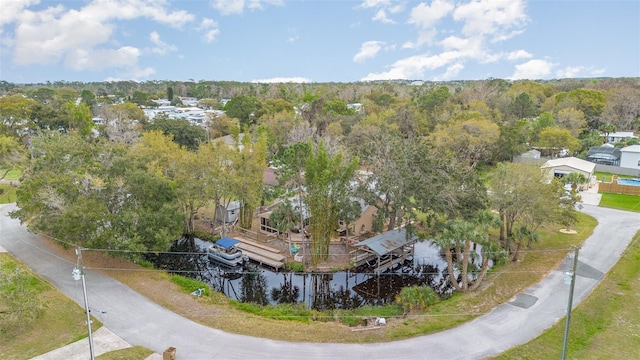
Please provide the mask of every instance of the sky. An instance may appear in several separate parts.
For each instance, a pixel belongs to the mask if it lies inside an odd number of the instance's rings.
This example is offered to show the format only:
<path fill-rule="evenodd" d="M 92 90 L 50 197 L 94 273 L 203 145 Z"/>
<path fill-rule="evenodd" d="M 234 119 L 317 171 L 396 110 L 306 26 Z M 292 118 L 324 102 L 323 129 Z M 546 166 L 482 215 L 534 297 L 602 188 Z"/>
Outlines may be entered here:
<path fill-rule="evenodd" d="M 60 81 L 92 82 L 125 80 L 224 81 L 255 82 L 346 82 L 399 79 L 436 81 L 499 78 L 513 80 L 600 77 L 640 77 L 640 0 L 588 0 L 434 0 L 428 1 L 356 0 L 182 0 L 178 1 L 158 0 L 0 0 L 0 80 L 16 83 L 36 83 Z"/>

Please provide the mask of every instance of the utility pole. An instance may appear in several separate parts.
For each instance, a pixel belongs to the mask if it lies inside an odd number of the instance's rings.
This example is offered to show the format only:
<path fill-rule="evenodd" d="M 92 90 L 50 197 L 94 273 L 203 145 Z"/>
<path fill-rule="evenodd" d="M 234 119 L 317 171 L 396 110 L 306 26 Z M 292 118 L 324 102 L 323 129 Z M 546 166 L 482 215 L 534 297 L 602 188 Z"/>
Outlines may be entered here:
<path fill-rule="evenodd" d="M 563 342 L 562 355 L 561 359 L 564 360 L 566 355 L 567 346 L 571 313 L 572 310 L 573 296 L 575 284 L 577 267 L 578 259 L 579 249 L 577 246 L 574 250 L 574 254 L 572 267 L 572 271 L 565 274 L 565 284 L 569 278 L 570 275 L 570 290 L 568 300 L 567 310 Z"/>
<path fill-rule="evenodd" d="M 94 351 L 90 315 L 88 301 L 86 288 L 85 277 L 85 273 L 84 268 L 82 262 L 82 248 L 76 248 L 76 253 L 78 257 L 78 264 L 74 269 L 72 273 L 73 278 L 77 281 L 82 280 L 83 293 L 85 310 L 87 326 L 88 330 L 88 334 L 90 353 L 91 360 L 95 360 L 95 356 Z"/>

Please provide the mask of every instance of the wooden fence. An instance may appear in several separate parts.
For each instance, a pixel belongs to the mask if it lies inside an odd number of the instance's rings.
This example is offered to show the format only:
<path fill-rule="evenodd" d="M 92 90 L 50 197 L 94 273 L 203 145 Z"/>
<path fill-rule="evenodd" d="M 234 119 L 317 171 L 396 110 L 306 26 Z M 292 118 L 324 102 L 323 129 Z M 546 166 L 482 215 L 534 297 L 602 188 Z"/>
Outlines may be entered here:
<path fill-rule="evenodd" d="M 598 191 L 603 192 L 623 194 L 640 196 L 640 186 L 624 185 L 617 183 L 617 176 L 613 176 L 612 182 L 600 182 L 598 185 Z"/>

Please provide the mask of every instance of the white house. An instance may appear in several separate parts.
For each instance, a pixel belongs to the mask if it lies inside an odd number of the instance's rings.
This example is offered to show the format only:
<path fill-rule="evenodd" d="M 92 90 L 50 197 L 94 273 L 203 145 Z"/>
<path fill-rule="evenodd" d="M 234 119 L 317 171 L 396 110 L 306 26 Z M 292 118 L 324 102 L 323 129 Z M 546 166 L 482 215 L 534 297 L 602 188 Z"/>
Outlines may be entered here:
<path fill-rule="evenodd" d="M 631 145 L 620 149 L 621 155 L 620 163 L 620 167 L 636 169 L 640 169 L 640 145 Z"/>
<path fill-rule="evenodd" d="M 638 136 L 634 136 L 633 132 L 612 132 L 614 133 L 609 133 L 607 137 L 607 142 L 610 143 L 615 143 L 629 139 L 636 138 Z"/>
<path fill-rule="evenodd" d="M 570 173 L 576 173 L 584 175 L 588 182 L 589 186 L 593 185 L 595 181 L 594 173 L 596 164 L 591 162 L 574 157 L 566 157 L 564 158 L 558 158 L 549 160 L 542 165 L 541 169 L 547 172 L 547 177 L 550 181 L 554 177 L 561 178 Z"/>

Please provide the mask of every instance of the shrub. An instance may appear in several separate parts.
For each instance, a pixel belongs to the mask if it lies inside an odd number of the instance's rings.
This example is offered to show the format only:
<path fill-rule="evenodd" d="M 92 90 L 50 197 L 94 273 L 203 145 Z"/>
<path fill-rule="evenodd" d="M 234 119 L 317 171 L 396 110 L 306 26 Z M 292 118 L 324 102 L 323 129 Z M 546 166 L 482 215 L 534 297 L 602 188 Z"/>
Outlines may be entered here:
<path fill-rule="evenodd" d="M 212 242 L 214 242 L 220 238 L 219 236 L 205 231 L 196 230 L 193 232 L 193 236 L 200 239 Z"/>
<path fill-rule="evenodd" d="M 289 271 L 297 272 L 301 272 L 304 271 L 304 266 L 302 263 L 296 262 L 287 262 L 284 264 L 284 268 Z"/>
<path fill-rule="evenodd" d="M 430 306 L 437 304 L 440 300 L 439 296 L 430 286 L 413 286 L 411 287 L 406 287 L 401 290 L 400 294 L 396 296 L 396 302 L 401 305 L 406 313 L 414 311 L 420 311 Z"/>

